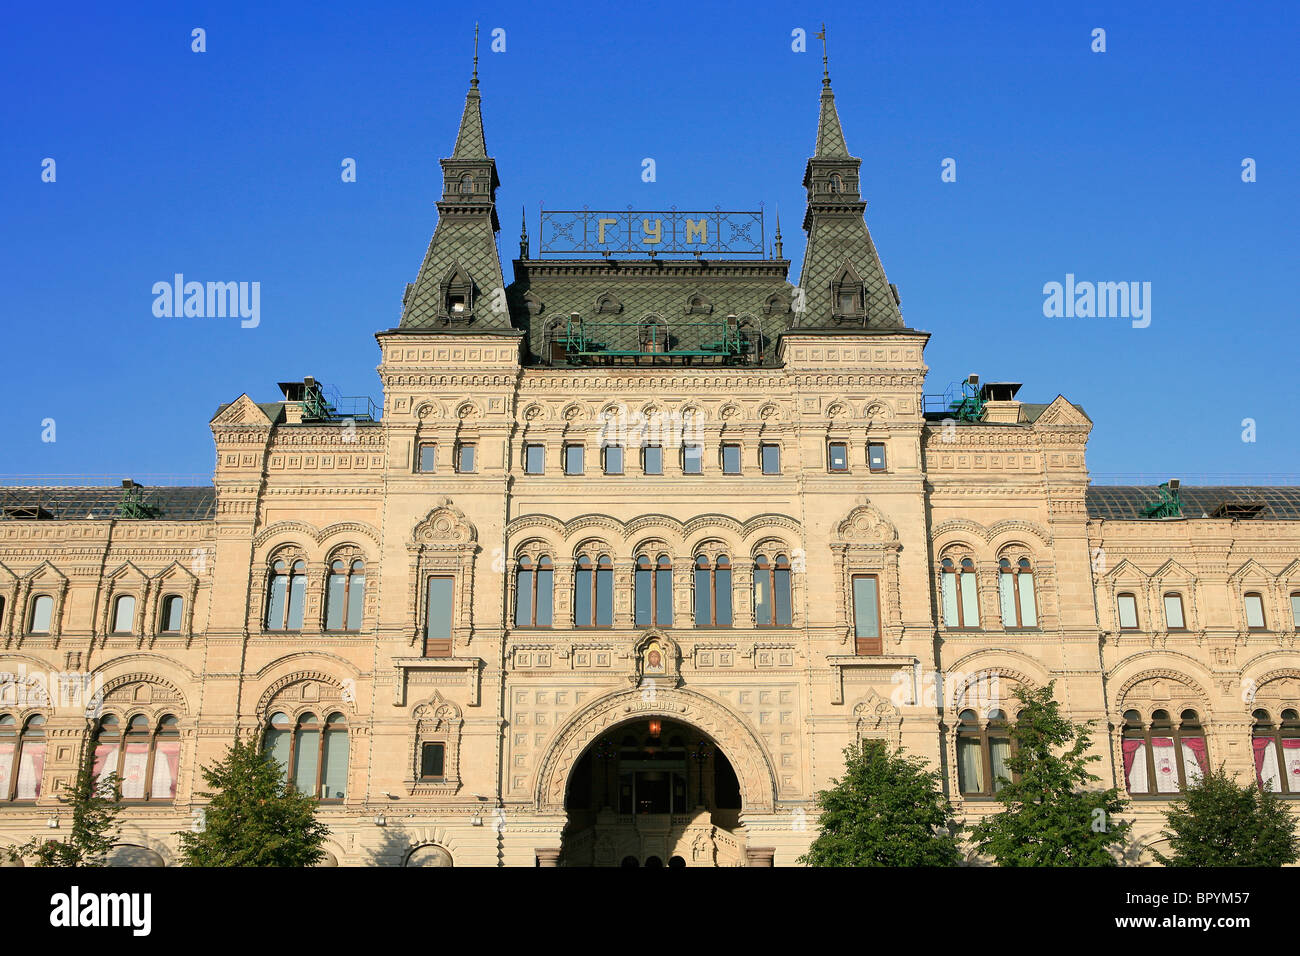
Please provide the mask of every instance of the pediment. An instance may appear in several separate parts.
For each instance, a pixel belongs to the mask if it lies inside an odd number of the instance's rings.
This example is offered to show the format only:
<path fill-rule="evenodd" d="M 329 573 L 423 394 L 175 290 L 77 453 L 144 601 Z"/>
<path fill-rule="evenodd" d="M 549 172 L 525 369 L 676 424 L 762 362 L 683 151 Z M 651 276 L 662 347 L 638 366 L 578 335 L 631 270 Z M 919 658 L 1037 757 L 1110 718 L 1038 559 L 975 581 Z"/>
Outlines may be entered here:
<path fill-rule="evenodd" d="M 1059 394 L 1056 399 L 1042 413 L 1036 420 L 1035 425 L 1091 425 L 1092 421 L 1076 407 Z"/>
<path fill-rule="evenodd" d="M 256 402 L 245 393 L 222 410 L 209 422 L 213 425 L 231 425 L 246 424 L 271 425 L 271 420 Z"/>

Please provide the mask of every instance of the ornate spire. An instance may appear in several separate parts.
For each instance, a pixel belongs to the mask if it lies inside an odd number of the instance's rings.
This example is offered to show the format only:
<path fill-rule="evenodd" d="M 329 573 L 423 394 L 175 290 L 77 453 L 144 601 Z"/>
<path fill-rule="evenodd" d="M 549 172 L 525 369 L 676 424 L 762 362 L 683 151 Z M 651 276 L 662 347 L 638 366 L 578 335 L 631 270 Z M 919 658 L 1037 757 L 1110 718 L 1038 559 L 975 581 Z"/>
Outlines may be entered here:
<path fill-rule="evenodd" d="M 526 211 L 525 207 L 521 205 L 521 223 L 520 246 L 520 258 L 525 260 L 529 258 L 529 242 L 526 227 Z"/>
<path fill-rule="evenodd" d="M 471 89 L 477 89 L 478 85 L 477 67 L 478 65 L 478 42 L 479 26 L 476 21 L 475 28 L 473 65 L 471 83 Z"/>
<path fill-rule="evenodd" d="M 779 204 L 776 208 L 776 222 L 774 242 L 774 257 L 777 259 L 783 259 L 783 249 L 780 225 Z"/>
<path fill-rule="evenodd" d="M 822 41 L 823 51 L 823 86 L 829 88 L 830 84 L 828 68 L 827 43 L 826 28 L 823 21 L 821 31 L 815 36 Z"/>

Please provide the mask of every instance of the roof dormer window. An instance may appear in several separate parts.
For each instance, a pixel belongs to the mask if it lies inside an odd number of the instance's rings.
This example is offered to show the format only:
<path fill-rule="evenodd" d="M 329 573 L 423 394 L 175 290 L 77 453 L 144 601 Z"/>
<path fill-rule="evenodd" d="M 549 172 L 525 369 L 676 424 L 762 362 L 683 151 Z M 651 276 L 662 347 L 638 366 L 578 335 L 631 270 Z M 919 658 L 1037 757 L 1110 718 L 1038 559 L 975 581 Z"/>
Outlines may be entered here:
<path fill-rule="evenodd" d="M 461 177 L 460 184 L 460 193 L 463 195 L 472 195 L 474 191 L 473 179 L 472 175 L 467 173 Z"/>
<path fill-rule="evenodd" d="M 843 182 L 838 173 L 832 173 L 829 178 L 828 185 L 828 191 L 833 194 L 838 194 L 843 192 Z"/>

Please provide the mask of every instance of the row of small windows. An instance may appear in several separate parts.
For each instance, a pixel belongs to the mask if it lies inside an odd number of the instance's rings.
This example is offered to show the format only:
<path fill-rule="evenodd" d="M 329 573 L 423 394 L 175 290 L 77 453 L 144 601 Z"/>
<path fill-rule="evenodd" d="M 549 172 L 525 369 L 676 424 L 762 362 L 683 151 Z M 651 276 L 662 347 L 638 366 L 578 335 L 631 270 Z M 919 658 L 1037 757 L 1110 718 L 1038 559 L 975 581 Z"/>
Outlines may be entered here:
<path fill-rule="evenodd" d="M 789 627 L 792 623 L 792 586 L 790 558 L 783 553 L 770 557 L 760 554 L 753 559 L 753 612 L 756 626 Z M 694 562 L 694 625 L 699 628 L 730 627 L 733 620 L 732 565 L 727 554 L 713 558 L 700 554 Z M 673 627 L 673 581 L 671 557 L 642 555 L 637 559 L 634 572 L 634 626 Z M 613 561 L 608 555 L 594 557 L 584 554 L 578 557 L 575 571 L 574 606 L 576 627 L 613 627 Z M 515 625 L 519 627 L 548 627 L 553 625 L 554 564 L 549 555 L 536 558 L 521 557 L 516 572 Z M 431 591 L 429 614 L 439 614 L 437 623 L 430 619 L 430 634 L 443 632 L 442 621 L 450 622 L 449 588 L 447 604 L 434 604 Z"/>
<path fill-rule="evenodd" d="M 600 463 L 603 474 L 613 476 L 625 475 L 626 447 L 616 444 L 606 444 L 600 450 Z M 705 453 L 703 444 L 688 443 L 680 446 L 679 463 L 683 474 L 703 474 Z M 664 475 L 664 449 L 662 445 L 650 444 L 638 448 L 642 475 Z M 562 449 L 564 475 L 579 476 L 586 474 L 586 446 L 579 444 L 565 444 Z M 756 465 L 763 475 L 781 474 L 781 446 L 774 443 L 760 443 Z M 738 444 L 721 444 L 718 453 L 718 465 L 723 475 L 742 475 L 742 446 Z M 546 467 L 546 447 L 541 444 L 525 444 L 523 452 L 524 474 L 543 475 Z M 830 442 L 827 451 L 827 467 L 830 472 L 850 472 L 850 457 L 847 442 Z M 476 446 L 471 443 L 456 443 L 454 459 L 456 473 L 474 473 L 476 469 Z M 437 443 L 421 443 L 417 455 L 418 470 L 423 473 L 436 473 Z M 867 447 L 868 470 L 872 472 L 887 471 L 884 443 L 869 443 Z"/>
<path fill-rule="evenodd" d="M 1125 712 L 1121 740 L 1121 754 L 1126 791 L 1138 797 L 1180 793 L 1201 779 L 1210 767 L 1205 733 L 1196 710 L 1183 710 L 1177 723 L 1166 710 L 1155 710 L 1147 723 L 1136 709 Z M 966 710 L 960 714 L 956 740 L 959 791 L 967 796 L 992 796 L 1014 777 L 1007 764 L 1015 749 L 1005 713 L 995 709 L 982 725 L 974 711 Z M 1258 786 L 1282 794 L 1300 794 L 1300 713 L 1290 708 L 1281 711 L 1281 721 L 1275 724 L 1267 710 L 1255 710 L 1252 741 Z"/>
<path fill-rule="evenodd" d="M 941 600 L 945 627 L 959 629 L 980 628 L 980 613 L 975 565 L 971 558 L 944 558 L 941 562 Z M 1003 628 L 1034 628 L 1038 626 L 1038 613 L 1032 565 L 1028 557 L 1022 557 L 1013 563 L 1010 558 L 1004 557 L 999 560 L 998 591 Z"/>
<path fill-rule="evenodd" d="M 134 633 L 137 602 L 135 595 L 119 595 L 113 602 L 110 633 L 114 635 L 128 635 Z M 54 605 L 54 598 L 50 595 L 34 595 L 28 618 L 28 633 L 35 635 L 49 634 L 51 630 Z M 165 595 L 160 604 L 158 628 L 164 634 L 179 633 L 182 629 L 184 598 L 179 595 Z M 0 597 L 0 617 L 3 616 L 4 600 Z"/>
<path fill-rule="evenodd" d="M 1187 630 L 1182 594 L 1176 592 L 1166 592 L 1162 596 L 1165 629 L 1172 631 Z M 1139 630 L 1141 626 L 1139 617 L 1137 596 L 1130 592 L 1121 592 L 1116 596 L 1119 626 L 1121 630 Z M 1246 592 L 1243 597 L 1246 624 L 1248 629 L 1262 631 L 1268 629 L 1263 596 L 1260 592 Z M 1293 627 L 1300 631 L 1300 590 L 1289 595 Z"/>
<path fill-rule="evenodd" d="M 297 631 L 303 628 L 307 577 L 306 561 L 276 560 L 272 566 L 269 577 L 264 625 L 268 631 Z M 358 559 L 353 561 L 335 560 L 331 562 L 326 582 L 325 629 L 332 631 L 360 631 L 363 619 L 365 586 L 365 562 Z"/>

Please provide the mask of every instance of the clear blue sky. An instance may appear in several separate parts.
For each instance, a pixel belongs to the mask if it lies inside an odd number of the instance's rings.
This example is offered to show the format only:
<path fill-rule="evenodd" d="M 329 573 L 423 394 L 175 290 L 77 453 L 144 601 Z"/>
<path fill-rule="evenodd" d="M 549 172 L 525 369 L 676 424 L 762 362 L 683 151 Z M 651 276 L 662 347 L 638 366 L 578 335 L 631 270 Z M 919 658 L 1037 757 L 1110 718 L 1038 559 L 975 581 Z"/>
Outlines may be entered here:
<path fill-rule="evenodd" d="M 780 208 L 795 273 L 802 254 L 803 165 L 813 145 L 820 78 L 818 23 L 829 23 L 832 79 L 850 151 L 861 157 L 867 219 L 909 326 L 931 331 L 929 392 L 969 373 L 1025 383 L 1022 399 L 1047 402 L 1062 392 L 1095 420 L 1088 461 L 1095 473 L 1300 473 L 1295 416 L 1300 182 L 1298 4 L 933 4 L 919 3 L 598 4 L 490 3 L 479 5 L 283 2 L 263 5 L 140 3 L 127 13 L 101 4 L 11 5 L 0 41 L 0 277 L 5 299 L 0 474 L 211 474 L 214 454 L 207 422 L 218 405 L 246 392 L 261 401 L 279 398 L 275 383 L 311 374 L 349 394 L 379 395 L 375 331 L 396 325 L 403 286 L 414 278 L 434 226 L 440 158 L 450 153 L 467 86 L 474 19 L 485 32 L 480 70 L 487 143 L 500 171 L 501 248 L 508 276 L 522 205 L 551 207 Z M 193 279 L 261 282 L 261 326 L 243 330 L 236 319 L 154 318 L 151 286 L 180 272 Z M 1086 280 L 1151 282 L 1152 321 L 1044 318 L 1042 286 L 1069 273 Z M 506 53 L 488 52 L 487 32 L 506 29 Z M 342 158 L 357 159 L 358 182 L 340 182 Z M 791 52 L 792 29 L 808 30 L 809 52 Z M 207 30 L 207 53 L 190 52 L 192 28 Z M 641 159 L 656 158 L 658 182 L 641 182 Z M 957 160 L 957 183 L 939 181 L 944 157 Z M 1241 182 L 1242 158 L 1257 160 L 1258 182 Z M 1107 52 L 1091 53 L 1091 30 L 1106 29 Z M 1242 418 L 1256 419 L 1257 442 L 1241 442 Z M 56 159 L 57 182 L 41 182 L 43 158 Z M 41 442 L 44 418 L 56 419 L 57 442 Z"/>

